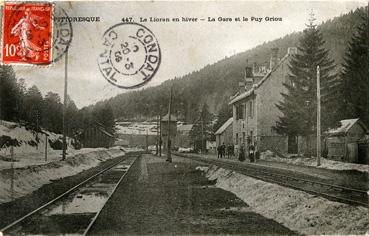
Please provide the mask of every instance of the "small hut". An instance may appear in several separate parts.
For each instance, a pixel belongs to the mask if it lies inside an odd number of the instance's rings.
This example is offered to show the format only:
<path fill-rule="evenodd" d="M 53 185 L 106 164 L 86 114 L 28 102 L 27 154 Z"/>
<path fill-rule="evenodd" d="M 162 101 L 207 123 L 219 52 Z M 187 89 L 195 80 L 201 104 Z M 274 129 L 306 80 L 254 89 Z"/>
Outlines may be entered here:
<path fill-rule="evenodd" d="M 368 129 L 363 122 L 358 119 L 348 119 L 340 121 L 341 125 L 337 128 L 329 130 L 327 133 L 326 145 L 328 153 L 328 158 L 340 161 L 348 162 L 353 163 L 357 163 L 362 162 L 362 158 L 366 158 L 361 155 L 359 156 L 359 148 L 358 150 L 360 140 L 362 140 L 368 132 Z"/>

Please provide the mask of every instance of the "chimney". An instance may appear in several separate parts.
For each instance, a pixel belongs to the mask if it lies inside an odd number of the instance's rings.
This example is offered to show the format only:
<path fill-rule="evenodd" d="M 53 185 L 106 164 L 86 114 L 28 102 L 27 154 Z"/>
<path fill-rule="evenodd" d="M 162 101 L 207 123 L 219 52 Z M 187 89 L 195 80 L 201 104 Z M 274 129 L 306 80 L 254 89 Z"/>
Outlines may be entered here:
<path fill-rule="evenodd" d="M 243 82 L 239 82 L 239 93 L 241 94 L 245 92 L 246 91 L 245 88 L 245 83 Z"/>
<path fill-rule="evenodd" d="M 253 88 L 253 84 L 254 84 L 253 78 L 246 78 L 245 83 L 245 87 L 246 91 L 247 91 Z"/>
<path fill-rule="evenodd" d="M 295 47 L 288 47 L 288 55 L 292 55 L 297 54 L 297 48 Z"/>
<path fill-rule="evenodd" d="M 277 48 L 272 48 L 271 51 L 270 66 L 270 70 L 272 70 L 277 64 L 279 59 L 278 57 L 278 53 L 279 49 Z"/>
<path fill-rule="evenodd" d="M 253 76 L 252 67 L 246 66 L 245 69 L 245 79 L 249 78 L 253 78 Z"/>
<path fill-rule="evenodd" d="M 255 61 L 253 64 L 253 66 L 252 70 L 253 74 L 257 74 L 259 71 L 258 65 Z"/>
<path fill-rule="evenodd" d="M 246 66 L 245 69 L 245 87 L 246 91 L 250 90 L 253 86 L 253 76 L 252 67 Z"/>

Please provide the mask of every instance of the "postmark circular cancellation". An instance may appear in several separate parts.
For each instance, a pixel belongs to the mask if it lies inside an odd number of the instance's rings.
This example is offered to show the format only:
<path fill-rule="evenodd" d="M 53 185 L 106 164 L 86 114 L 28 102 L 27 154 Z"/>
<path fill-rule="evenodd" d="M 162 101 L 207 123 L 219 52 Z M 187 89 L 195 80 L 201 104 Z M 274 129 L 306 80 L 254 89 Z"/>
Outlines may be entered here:
<path fill-rule="evenodd" d="M 61 59 L 64 54 L 66 53 L 70 46 L 72 41 L 73 35 L 73 30 L 71 21 L 68 20 L 69 17 L 64 9 L 60 7 L 55 7 L 53 15 L 53 20 L 54 28 L 53 26 L 52 48 L 52 62 L 56 62 Z"/>
<path fill-rule="evenodd" d="M 126 89 L 139 87 L 151 80 L 158 70 L 161 60 L 161 50 L 155 35 L 146 27 L 137 23 L 127 23 L 123 22 L 115 25 L 106 30 L 103 36 L 103 43 L 102 41 L 103 51 L 99 54 L 98 61 L 99 70 L 106 80 L 117 87 Z"/>

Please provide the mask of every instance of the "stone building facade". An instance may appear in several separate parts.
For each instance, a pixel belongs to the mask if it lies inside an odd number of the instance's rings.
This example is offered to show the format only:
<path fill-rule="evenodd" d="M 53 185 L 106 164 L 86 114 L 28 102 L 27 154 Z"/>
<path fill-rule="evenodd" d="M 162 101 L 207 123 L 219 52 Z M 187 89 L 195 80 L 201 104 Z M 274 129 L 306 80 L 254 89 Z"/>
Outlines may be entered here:
<path fill-rule="evenodd" d="M 268 149 L 285 153 L 289 151 L 292 152 L 297 151 L 297 140 L 291 137 L 290 140 L 286 136 L 282 136 L 276 133 L 272 127 L 275 126 L 278 119 L 282 114 L 276 106 L 277 103 L 283 99 L 281 93 L 286 92 L 286 88 L 282 85 L 285 83 L 290 83 L 289 76 L 289 61 L 292 55 L 297 53 L 297 48 L 289 48 L 287 54 L 281 59 L 278 58 L 278 49 L 273 48 L 270 60 L 270 66 L 266 74 L 255 76 L 251 68 L 246 66 L 244 82 L 240 84 L 240 91 L 233 96 L 230 103 L 233 108 L 233 142 L 238 149 L 242 144 L 246 148 L 252 144 L 259 150 L 264 150 Z"/>

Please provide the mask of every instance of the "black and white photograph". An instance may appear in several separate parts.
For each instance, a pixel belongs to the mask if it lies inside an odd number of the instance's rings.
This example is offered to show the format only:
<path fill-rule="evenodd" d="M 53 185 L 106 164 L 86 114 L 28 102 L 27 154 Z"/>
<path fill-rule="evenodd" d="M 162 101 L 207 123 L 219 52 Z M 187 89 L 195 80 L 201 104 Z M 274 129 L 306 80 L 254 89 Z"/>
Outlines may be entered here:
<path fill-rule="evenodd" d="M 0 0 L 0 236 L 9 235 L 369 235 L 369 12 L 367 0 L 222 0 L 194 1 L 119 0 L 115 1 L 89 0 L 66 1 L 62 0 Z"/>

